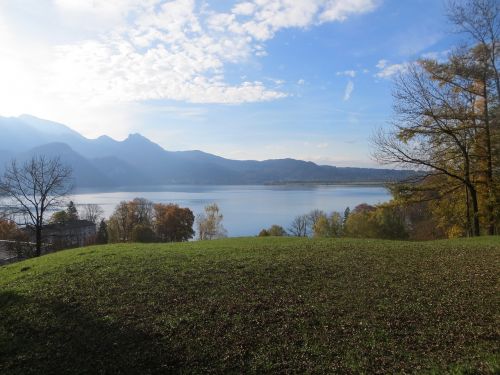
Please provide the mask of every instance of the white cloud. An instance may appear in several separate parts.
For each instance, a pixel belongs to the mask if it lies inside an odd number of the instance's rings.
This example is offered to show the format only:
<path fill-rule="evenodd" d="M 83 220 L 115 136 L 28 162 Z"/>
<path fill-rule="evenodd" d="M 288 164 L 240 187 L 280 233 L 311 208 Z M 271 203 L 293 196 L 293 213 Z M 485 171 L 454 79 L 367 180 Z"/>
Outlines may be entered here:
<path fill-rule="evenodd" d="M 350 99 L 352 94 L 354 90 L 354 83 L 351 81 L 349 81 L 346 86 L 344 93 L 344 101 L 348 101 Z"/>
<path fill-rule="evenodd" d="M 375 74 L 375 77 L 380 78 L 385 78 L 385 79 L 393 77 L 395 75 L 405 72 L 408 68 L 408 63 L 388 64 L 390 63 L 386 60 L 380 60 L 376 66 L 379 70 L 380 71 Z"/>
<path fill-rule="evenodd" d="M 249 16 L 253 14 L 255 10 L 256 6 L 254 3 L 250 2 L 245 2 L 237 4 L 232 10 L 232 13 L 238 15 Z"/>
<path fill-rule="evenodd" d="M 346 20 L 349 15 L 362 13 L 369 12 L 375 9 L 377 2 L 373 0 L 329 0 L 324 5 L 323 10 L 319 17 L 320 21 L 324 22 L 331 21 L 342 21 Z"/>
<path fill-rule="evenodd" d="M 376 8 L 375 0 L 258 0 L 236 1 L 230 12 L 214 12 L 205 2 L 192 0 L 27 0 L 21 7 L 29 8 L 30 1 L 41 9 L 55 12 L 60 16 L 45 22 L 47 27 L 57 28 L 64 37 L 52 39 L 50 45 L 37 46 L 38 40 L 27 41 L 19 38 L 18 30 L 4 26 L 0 31 L 0 40 L 3 50 L 0 62 L 0 103 L 12 112 L 46 113 L 49 108 L 58 113 L 70 113 L 77 109 L 105 107 L 149 100 L 173 100 L 196 103 L 238 103 L 277 100 L 288 94 L 276 88 L 270 88 L 260 81 L 228 82 L 225 75 L 226 65 L 235 63 L 244 64 L 253 58 L 266 55 L 264 42 L 272 38 L 276 32 L 285 28 L 305 28 L 326 22 L 341 21 L 351 15 L 367 12 Z M 10 6 L 0 2 L 0 18 L 9 16 Z M 18 29 L 30 23 L 29 18 L 23 18 Z"/>
<path fill-rule="evenodd" d="M 235 21 L 229 29 L 235 32 L 250 35 L 253 39 L 264 41 L 273 37 L 275 33 L 281 29 L 295 27 L 304 28 L 312 25 L 335 21 L 344 21 L 348 16 L 372 11 L 376 8 L 377 0 L 254 0 L 252 1 L 246 1 L 236 4 L 231 13 L 236 16 L 251 16 L 249 20 L 244 20 L 243 22 Z"/>

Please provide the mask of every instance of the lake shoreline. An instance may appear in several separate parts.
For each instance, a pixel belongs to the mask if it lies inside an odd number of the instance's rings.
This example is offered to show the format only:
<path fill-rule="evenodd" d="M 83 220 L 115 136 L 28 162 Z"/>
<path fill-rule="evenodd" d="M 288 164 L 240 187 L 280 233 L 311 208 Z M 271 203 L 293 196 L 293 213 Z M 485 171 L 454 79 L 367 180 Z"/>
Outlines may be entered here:
<path fill-rule="evenodd" d="M 392 197 L 386 187 L 378 185 L 330 184 L 282 184 L 280 185 L 173 185 L 150 187 L 146 190 L 139 187 L 128 187 L 129 191 L 123 190 L 119 191 L 113 190 L 96 192 L 86 189 L 74 193 L 69 197 L 78 206 L 86 204 L 98 204 L 104 211 L 104 217 L 109 217 L 120 202 L 127 201 L 140 197 L 155 203 L 174 204 L 191 209 L 195 215 L 203 212 L 205 206 L 216 202 L 224 216 L 223 223 L 231 237 L 248 236 L 256 236 L 262 229 L 275 225 L 279 225 L 286 229 L 296 216 L 306 214 L 317 208 L 328 213 L 336 211 L 342 213 L 349 206 L 352 210 L 358 205 L 364 203 L 373 205 L 389 201 Z"/>

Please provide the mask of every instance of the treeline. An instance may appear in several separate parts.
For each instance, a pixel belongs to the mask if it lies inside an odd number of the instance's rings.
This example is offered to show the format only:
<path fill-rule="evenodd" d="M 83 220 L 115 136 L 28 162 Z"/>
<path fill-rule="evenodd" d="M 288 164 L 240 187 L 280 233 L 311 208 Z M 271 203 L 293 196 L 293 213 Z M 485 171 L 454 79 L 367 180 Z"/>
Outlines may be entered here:
<path fill-rule="evenodd" d="M 349 207 L 345 209 L 343 213 L 337 212 L 327 213 L 321 210 L 313 210 L 307 214 L 299 215 L 295 217 L 287 230 L 278 225 L 274 225 L 267 229 L 263 229 L 258 236 L 286 236 L 305 237 L 326 238 L 345 237 L 364 238 L 397 239 L 408 239 L 416 235 L 412 231 L 404 213 L 401 209 L 390 204 L 383 204 L 374 206 L 366 204 L 360 204 L 351 211 Z"/>
<path fill-rule="evenodd" d="M 435 213 L 443 208 L 444 202 L 424 202 L 407 205 L 396 199 L 382 204 L 372 205 L 364 203 L 355 207 L 352 211 L 348 208 L 342 213 L 338 212 L 327 212 L 320 210 L 314 210 L 307 214 L 296 216 L 286 230 L 282 226 L 275 225 L 260 232 L 258 236 L 284 236 L 330 238 L 340 237 L 385 239 L 398 240 L 426 240 L 463 237 L 465 235 L 463 227 L 458 225 L 460 218 L 452 215 L 446 220 L 439 220 Z"/>

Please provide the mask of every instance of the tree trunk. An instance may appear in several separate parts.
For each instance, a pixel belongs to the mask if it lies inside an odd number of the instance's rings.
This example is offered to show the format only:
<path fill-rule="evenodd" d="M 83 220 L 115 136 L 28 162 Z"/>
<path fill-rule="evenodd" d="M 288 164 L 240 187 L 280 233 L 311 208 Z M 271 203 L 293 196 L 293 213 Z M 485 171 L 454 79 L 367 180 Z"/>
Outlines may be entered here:
<path fill-rule="evenodd" d="M 473 215 L 473 222 L 472 235 L 475 236 L 480 236 L 480 231 L 479 212 L 477 194 L 477 192 L 473 186 L 469 184 L 469 189 L 472 203 Z"/>
<path fill-rule="evenodd" d="M 492 200 L 494 199 L 493 188 L 493 172 L 492 153 L 491 136 L 490 123 L 489 104 L 486 77 L 484 80 L 483 96 L 484 94 L 484 118 L 486 142 L 487 158 L 487 200 L 486 205 L 487 209 L 488 231 L 488 235 L 495 235 L 495 225 L 494 208 Z"/>
<path fill-rule="evenodd" d="M 35 228 L 36 240 L 36 247 L 35 256 L 38 257 L 41 255 L 42 239 L 42 229 L 40 225 L 37 225 Z"/>
<path fill-rule="evenodd" d="M 467 185 L 465 186 L 466 202 L 466 225 L 467 237 L 471 237 L 472 235 L 472 229 L 470 217 L 470 204 L 469 189 Z"/>

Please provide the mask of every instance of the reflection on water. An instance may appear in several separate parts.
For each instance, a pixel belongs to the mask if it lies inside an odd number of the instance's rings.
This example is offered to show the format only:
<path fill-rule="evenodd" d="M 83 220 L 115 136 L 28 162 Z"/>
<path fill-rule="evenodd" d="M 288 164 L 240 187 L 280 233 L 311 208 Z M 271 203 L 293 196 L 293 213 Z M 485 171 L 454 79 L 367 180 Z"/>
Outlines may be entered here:
<path fill-rule="evenodd" d="M 257 234 L 260 230 L 273 224 L 277 224 L 287 228 L 296 215 L 307 213 L 313 209 L 321 209 L 327 212 L 336 211 L 342 212 L 347 207 L 353 208 L 360 203 L 376 204 L 389 200 L 391 196 L 384 187 L 376 186 L 322 185 L 233 186 L 192 185 L 178 185 L 174 186 L 163 186 L 145 190 L 138 189 L 134 191 L 104 192 L 81 191 L 70 197 L 78 204 L 86 204 L 91 203 L 100 205 L 105 210 L 105 215 L 109 216 L 120 201 L 127 201 L 137 197 L 142 197 L 157 203 L 173 203 L 184 207 L 188 207 L 196 214 L 202 212 L 205 205 L 215 202 L 219 205 L 224 216 L 223 223 L 227 230 L 229 236 L 252 236 Z"/>

